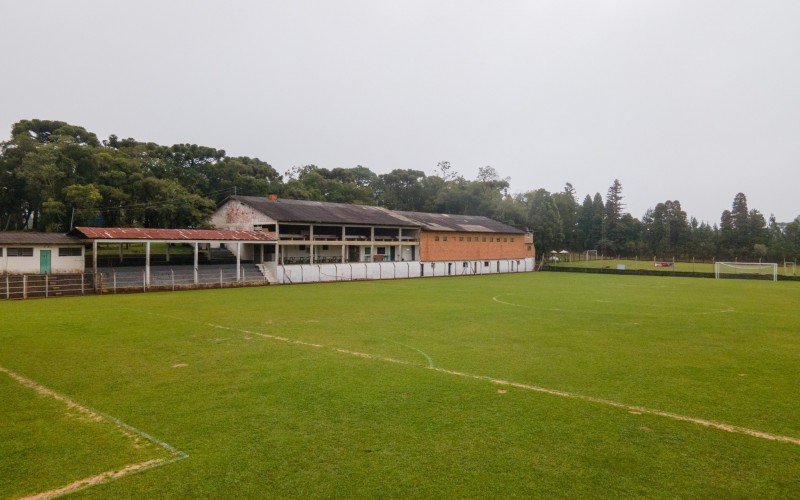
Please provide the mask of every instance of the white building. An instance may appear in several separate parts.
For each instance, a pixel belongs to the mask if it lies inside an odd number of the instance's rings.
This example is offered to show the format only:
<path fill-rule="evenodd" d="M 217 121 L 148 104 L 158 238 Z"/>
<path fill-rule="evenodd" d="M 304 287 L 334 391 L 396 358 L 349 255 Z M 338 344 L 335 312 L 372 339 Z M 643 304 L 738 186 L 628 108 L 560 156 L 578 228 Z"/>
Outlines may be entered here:
<path fill-rule="evenodd" d="M 80 239 L 60 233 L 9 232 L 0 232 L 0 274 L 18 275 L 25 274 L 78 274 L 83 273 L 85 268 L 84 245 Z"/>

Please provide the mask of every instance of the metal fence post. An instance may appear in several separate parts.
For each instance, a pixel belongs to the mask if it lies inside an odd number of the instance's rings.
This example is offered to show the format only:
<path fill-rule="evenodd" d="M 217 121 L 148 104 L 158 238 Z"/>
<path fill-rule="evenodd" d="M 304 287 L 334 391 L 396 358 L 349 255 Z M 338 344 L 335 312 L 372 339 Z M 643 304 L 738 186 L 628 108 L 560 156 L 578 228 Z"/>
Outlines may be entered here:
<path fill-rule="evenodd" d="M 49 296 L 49 275 L 45 274 L 45 298 L 48 298 Z"/>
<path fill-rule="evenodd" d="M 175 288 L 175 281 L 174 270 L 170 268 L 171 274 L 172 289 L 174 292 Z"/>
<path fill-rule="evenodd" d="M 27 275 L 23 275 L 23 299 L 26 299 L 27 297 Z"/>
<path fill-rule="evenodd" d="M 85 279 L 85 274 L 83 273 L 81 273 L 81 285 L 80 283 L 81 289 L 81 295 L 85 295 L 85 287 L 84 283 Z"/>
<path fill-rule="evenodd" d="M 146 292 L 147 288 L 147 280 L 146 271 L 144 271 L 143 274 L 143 292 Z"/>
<path fill-rule="evenodd" d="M 5 278 L 6 290 L 6 299 L 9 300 L 10 300 L 10 280 L 8 275 L 7 274 Z"/>
<path fill-rule="evenodd" d="M 220 288 L 224 287 L 223 286 L 223 273 L 222 268 L 220 268 L 219 273 L 220 284 Z"/>
<path fill-rule="evenodd" d="M 113 285 L 113 293 L 116 294 L 117 290 L 117 285 L 116 272 L 114 271 L 112 271 Z"/>

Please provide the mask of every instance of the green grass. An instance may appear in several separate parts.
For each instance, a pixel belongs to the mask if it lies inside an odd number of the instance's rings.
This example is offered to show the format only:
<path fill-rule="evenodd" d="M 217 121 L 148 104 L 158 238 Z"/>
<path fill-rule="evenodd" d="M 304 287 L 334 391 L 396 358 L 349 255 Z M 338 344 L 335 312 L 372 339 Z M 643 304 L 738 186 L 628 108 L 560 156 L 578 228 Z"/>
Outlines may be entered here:
<path fill-rule="evenodd" d="M 155 458 L 170 458 L 164 450 L 144 440 L 131 440 L 110 422 L 97 422 L 60 402 L 43 396 L 0 373 L 0 442 L 0 494 L 0 498 L 4 498 L 37 493 L 61 487 L 78 479 L 117 469 L 129 464 L 139 463 Z"/>
<path fill-rule="evenodd" d="M 428 357 L 440 368 L 550 388 L 800 438 L 797 389 L 800 385 L 800 287 L 799 283 L 546 273 L 158 293 L 0 303 L 0 364 L 164 440 L 190 455 L 187 459 L 84 490 L 88 497 L 283 496 L 366 496 L 457 497 L 520 496 L 792 497 L 800 495 L 800 447 L 594 403 L 516 388 L 428 369 Z M 21 409 L 0 420 L 3 426 L 0 472 L 24 463 L 28 472 L 70 431 L 52 410 L 28 408 L 30 395 L 6 382 L 0 388 Z M 0 490 L 0 496 L 28 493 L 40 485 L 33 471 L 28 478 L 18 474 L 13 489 Z M 58 478 L 70 483 L 86 473 L 79 459 L 72 468 L 59 468 Z M 35 417 L 53 428 L 45 440 L 31 435 L 28 422 Z M 113 457 L 115 443 L 92 439 L 99 457 Z M 401 364 L 339 352 L 337 348 L 405 361 Z M 317 347 L 264 338 L 261 333 L 323 346 Z M 58 447 L 67 458 L 81 442 Z"/>
<path fill-rule="evenodd" d="M 655 267 L 653 260 L 615 259 L 603 259 L 599 260 L 564 262 L 552 264 L 558 267 L 599 268 L 605 268 L 616 269 L 619 264 L 623 265 L 629 270 L 643 270 L 667 272 L 681 272 L 690 273 L 694 272 L 703 273 L 715 273 L 715 267 L 713 263 L 707 262 L 675 262 L 673 267 Z M 779 275 L 794 276 L 798 275 L 796 267 L 791 265 L 785 266 L 780 262 L 778 268 Z M 771 276 L 772 273 L 771 269 L 759 269 L 755 271 L 759 274 L 767 274 Z M 736 272 L 729 270 L 728 274 Z"/>

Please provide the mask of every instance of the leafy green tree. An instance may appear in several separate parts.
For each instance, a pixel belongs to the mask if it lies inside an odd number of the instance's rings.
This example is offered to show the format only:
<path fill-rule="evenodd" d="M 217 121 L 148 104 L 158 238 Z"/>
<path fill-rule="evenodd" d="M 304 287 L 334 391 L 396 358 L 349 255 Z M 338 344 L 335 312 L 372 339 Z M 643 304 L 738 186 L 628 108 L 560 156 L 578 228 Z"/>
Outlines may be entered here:
<path fill-rule="evenodd" d="M 566 183 L 563 191 L 552 194 L 553 200 L 558 210 L 562 226 L 562 232 L 564 236 L 564 245 L 571 250 L 581 250 L 583 245 L 579 243 L 578 236 L 578 227 L 579 207 L 576 196 L 576 191 L 571 183 Z"/>
<path fill-rule="evenodd" d="M 528 213 L 529 225 L 534 234 L 538 252 L 544 254 L 551 250 L 561 250 L 564 238 L 559 212 L 551 194 L 546 189 L 539 189 L 523 194 L 522 201 L 528 206 Z"/>

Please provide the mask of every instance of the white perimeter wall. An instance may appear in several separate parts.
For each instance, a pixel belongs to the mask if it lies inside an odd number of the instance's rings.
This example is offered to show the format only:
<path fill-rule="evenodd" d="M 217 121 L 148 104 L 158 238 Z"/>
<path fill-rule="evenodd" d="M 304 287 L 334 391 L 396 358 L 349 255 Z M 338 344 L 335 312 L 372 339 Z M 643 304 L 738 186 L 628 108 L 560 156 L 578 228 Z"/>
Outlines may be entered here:
<path fill-rule="evenodd" d="M 84 272 L 85 264 L 84 256 L 74 257 L 59 257 L 58 252 L 59 246 L 36 245 L 11 245 L 15 248 L 23 247 L 28 248 L 33 247 L 33 256 L 29 257 L 8 257 L 8 246 L 4 247 L 2 257 L 0 257 L 0 274 L 40 274 L 40 250 L 51 250 L 51 269 L 53 274 L 75 274 Z M 60 246 L 65 248 L 68 246 Z"/>
<path fill-rule="evenodd" d="M 332 264 L 276 265 L 272 263 L 266 264 L 268 272 L 273 275 L 277 283 L 304 283 L 374 279 L 389 279 L 450 276 L 492 274 L 533 271 L 535 263 L 533 258 L 526 259 L 500 260 L 488 260 L 489 266 L 484 265 L 486 261 L 467 261 L 468 265 L 464 268 L 464 261 L 436 262 L 400 262 Z M 448 275 L 448 263 L 450 272 Z"/>

